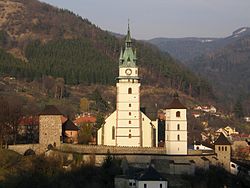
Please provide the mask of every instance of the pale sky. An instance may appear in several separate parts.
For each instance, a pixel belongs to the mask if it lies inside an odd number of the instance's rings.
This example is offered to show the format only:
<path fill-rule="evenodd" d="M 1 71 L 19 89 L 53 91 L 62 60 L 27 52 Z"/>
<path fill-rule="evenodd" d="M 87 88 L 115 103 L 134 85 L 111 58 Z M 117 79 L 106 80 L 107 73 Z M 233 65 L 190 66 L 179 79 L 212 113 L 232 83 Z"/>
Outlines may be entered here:
<path fill-rule="evenodd" d="M 230 35 L 235 30 L 244 26 L 250 27 L 250 0 L 39 0 L 61 8 L 68 9 L 81 16 L 87 19 L 104 30 L 108 30 L 114 32 L 124 34 L 126 33 L 128 18 L 130 19 L 130 22 L 132 37 L 138 39 L 150 39 L 156 37 L 224 37 Z"/>

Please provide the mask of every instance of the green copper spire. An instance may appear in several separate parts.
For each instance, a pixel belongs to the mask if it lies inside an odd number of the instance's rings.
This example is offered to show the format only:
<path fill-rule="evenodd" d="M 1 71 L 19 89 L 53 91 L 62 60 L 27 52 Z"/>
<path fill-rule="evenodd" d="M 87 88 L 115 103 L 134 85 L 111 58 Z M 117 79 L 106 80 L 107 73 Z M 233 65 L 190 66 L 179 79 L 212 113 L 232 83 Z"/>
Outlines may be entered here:
<path fill-rule="evenodd" d="M 132 42 L 131 38 L 130 29 L 129 21 L 128 23 L 128 27 L 126 39 L 125 44 L 126 42 L 125 46 L 126 44 L 126 48 L 132 47 L 131 46 Z"/>
<path fill-rule="evenodd" d="M 136 51 L 133 52 L 132 45 L 132 41 L 130 31 L 130 26 L 128 22 L 128 29 L 126 38 L 125 43 L 125 48 L 124 52 L 121 51 L 120 57 L 119 59 L 120 67 L 136 67 Z"/>
<path fill-rule="evenodd" d="M 135 48 L 134 53 L 134 61 L 138 60 L 137 59 L 137 52 Z"/>
<path fill-rule="evenodd" d="M 120 53 L 119 61 L 120 65 L 123 61 L 123 51 L 122 47 Z"/>

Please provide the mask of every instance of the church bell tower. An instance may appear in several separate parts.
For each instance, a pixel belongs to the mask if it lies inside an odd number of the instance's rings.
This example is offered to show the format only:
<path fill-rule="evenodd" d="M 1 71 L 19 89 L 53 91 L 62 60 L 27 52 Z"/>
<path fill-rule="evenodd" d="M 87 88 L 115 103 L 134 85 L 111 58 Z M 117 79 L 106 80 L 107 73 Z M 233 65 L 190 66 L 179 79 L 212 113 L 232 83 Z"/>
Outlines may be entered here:
<path fill-rule="evenodd" d="M 136 56 L 136 51 L 132 49 L 132 43 L 129 24 L 128 25 L 128 29 L 125 44 L 125 49 L 121 49 L 119 61 L 119 75 L 117 79 L 117 85 L 116 83 L 117 91 L 117 101 L 116 106 L 117 110 L 116 119 L 116 135 L 115 139 L 116 143 L 116 146 L 132 146 L 137 147 L 142 146 L 142 140 L 141 125 L 140 121 L 141 117 L 140 108 L 140 79 L 138 75 L 138 68 L 136 64 L 137 59 Z"/>

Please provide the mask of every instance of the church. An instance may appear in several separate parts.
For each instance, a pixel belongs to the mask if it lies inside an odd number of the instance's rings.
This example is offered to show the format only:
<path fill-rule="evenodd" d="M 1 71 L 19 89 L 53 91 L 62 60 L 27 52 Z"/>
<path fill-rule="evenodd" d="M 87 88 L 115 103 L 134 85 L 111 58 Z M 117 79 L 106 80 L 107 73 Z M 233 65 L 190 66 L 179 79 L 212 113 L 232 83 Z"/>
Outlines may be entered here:
<path fill-rule="evenodd" d="M 116 80 L 117 80 L 116 88 L 117 88 L 116 110 L 106 119 L 104 124 L 98 131 L 97 135 L 98 145 L 115 146 L 140 147 L 158 147 L 158 136 L 159 134 L 157 121 L 151 121 L 140 109 L 140 78 L 137 64 L 136 50 L 133 50 L 132 46 L 132 42 L 129 25 L 128 24 L 128 29 L 125 42 L 125 49 L 121 51 L 119 59 L 119 75 Z M 177 97 L 175 97 L 172 103 L 166 107 L 165 114 L 166 118 L 165 129 L 165 145 L 167 154 L 174 154 L 187 155 L 187 129 L 186 108 L 182 105 Z"/>

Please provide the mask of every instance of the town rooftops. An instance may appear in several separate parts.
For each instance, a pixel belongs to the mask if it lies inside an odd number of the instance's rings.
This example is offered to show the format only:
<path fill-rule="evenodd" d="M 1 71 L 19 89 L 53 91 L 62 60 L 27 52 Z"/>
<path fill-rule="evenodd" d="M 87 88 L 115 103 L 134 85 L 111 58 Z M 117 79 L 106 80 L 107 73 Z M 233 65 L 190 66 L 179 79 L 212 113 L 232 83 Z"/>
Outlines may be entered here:
<path fill-rule="evenodd" d="M 62 113 L 53 105 L 46 105 L 44 109 L 39 115 L 62 115 Z"/>
<path fill-rule="evenodd" d="M 165 108 L 168 109 L 186 109 L 186 108 L 179 100 L 178 95 L 175 95 L 173 101 Z"/>
<path fill-rule="evenodd" d="M 166 181 L 166 179 L 157 172 L 153 167 L 149 166 L 148 169 L 146 169 L 144 173 L 142 173 L 139 177 L 135 178 L 138 180 L 145 181 Z"/>
<path fill-rule="evenodd" d="M 39 124 L 39 120 L 38 116 L 32 116 L 26 117 L 24 116 L 19 119 L 19 123 L 17 123 L 21 126 L 34 125 L 38 125 Z"/>
<path fill-rule="evenodd" d="M 96 117 L 89 115 L 84 115 L 86 116 L 82 116 L 78 118 L 75 120 L 74 121 L 75 124 L 80 125 L 82 123 L 96 123 Z"/>
<path fill-rule="evenodd" d="M 220 135 L 214 143 L 214 145 L 231 145 L 231 144 L 222 132 Z"/>
<path fill-rule="evenodd" d="M 79 130 L 77 126 L 70 120 L 68 119 L 64 124 L 63 122 L 62 129 L 65 131 L 69 130 L 72 131 L 78 131 Z"/>

